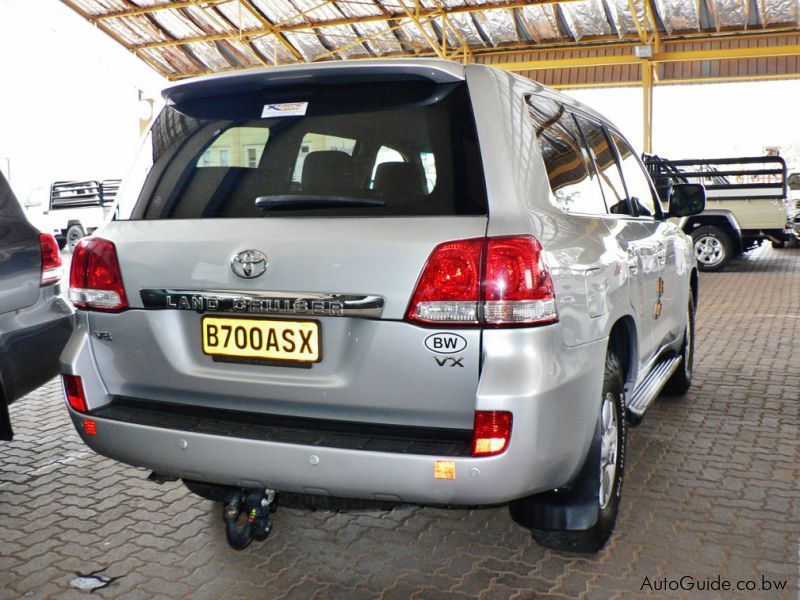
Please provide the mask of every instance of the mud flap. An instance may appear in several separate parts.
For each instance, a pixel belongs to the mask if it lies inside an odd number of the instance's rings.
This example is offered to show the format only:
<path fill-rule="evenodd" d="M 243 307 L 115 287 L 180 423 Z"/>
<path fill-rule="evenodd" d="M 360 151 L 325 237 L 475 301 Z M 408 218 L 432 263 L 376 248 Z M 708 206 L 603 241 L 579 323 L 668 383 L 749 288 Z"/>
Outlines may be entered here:
<path fill-rule="evenodd" d="M 568 487 L 523 498 L 510 503 L 510 513 L 513 520 L 524 527 L 545 530 L 588 530 L 597 523 L 599 514 L 599 504 L 598 497 L 599 489 L 600 435 L 598 422 L 596 432 L 583 466 L 574 480 Z"/>

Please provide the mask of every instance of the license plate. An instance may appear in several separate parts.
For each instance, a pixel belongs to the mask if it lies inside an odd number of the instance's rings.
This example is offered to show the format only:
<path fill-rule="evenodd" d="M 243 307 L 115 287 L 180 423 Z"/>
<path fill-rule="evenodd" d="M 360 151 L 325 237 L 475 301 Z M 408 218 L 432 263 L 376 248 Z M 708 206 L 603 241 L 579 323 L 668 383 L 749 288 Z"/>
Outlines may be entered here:
<path fill-rule="evenodd" d="M 202 321 L 202 341 L 204 353 L 216 357 L 232 359 L 275 361 L 287 361 L 303 363 L 313 363 L 321 361 L 319 323 L 315 321 L 296 321 L 238 318 L 204 317 Z"/>

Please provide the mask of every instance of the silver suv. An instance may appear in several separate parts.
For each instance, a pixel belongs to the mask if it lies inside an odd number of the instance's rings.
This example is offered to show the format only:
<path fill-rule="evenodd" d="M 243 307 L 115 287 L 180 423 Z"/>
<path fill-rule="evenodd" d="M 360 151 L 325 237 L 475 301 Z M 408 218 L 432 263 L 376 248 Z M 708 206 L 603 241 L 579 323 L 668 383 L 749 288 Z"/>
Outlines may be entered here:
<path fill-rule="evenodd" d="M 334 506 L 334 499 L 446 505 L 510 504 L 512 516 L 549 547 L 597 551 L 611 535 L 620 500 L 627 422 L 637 422 L 665 385 L 680 394 L 690 387 L 697 274 L 691 240 L 666 219 L 703 210 L 703 187 L 676 184 L 666 212 L 632 146 L 610 123 L 583 105 L 521 77 L 483 66 L 428 60 L 379 61 L 295 66 L 205 78 L 175 85 L 164 92 L 167 106 L 157 119 L 119 202 L 126 219 L 112 222 L 78 244 L 72 262 L 70 298 L 78 309 L 79 325 L 61 359 L 70 414 L 84 442 L 103 455 L 152 470 L 156 479 L 179 478 L 203 497 L 224 501 L 229 543 L 235 547 L 266 537 L 277 492 L 316 499 L 316 506 Z"/>

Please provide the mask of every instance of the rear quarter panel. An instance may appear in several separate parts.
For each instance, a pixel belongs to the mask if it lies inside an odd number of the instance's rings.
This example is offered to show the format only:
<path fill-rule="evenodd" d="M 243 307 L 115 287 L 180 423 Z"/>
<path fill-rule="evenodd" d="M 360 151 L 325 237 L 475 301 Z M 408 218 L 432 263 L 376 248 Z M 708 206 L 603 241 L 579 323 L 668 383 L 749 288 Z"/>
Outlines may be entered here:
<path fill-rule="evenodd" d="M 614 323 L 626 315 L 636 316 L 631 307 L 627 255 L 619 245 L 611 229 L 620 225 L 616 220 L 565 214 L 552 200 L 548 179 L 532 122 L 528 117 L 524 95 L 530 93 L 554 97 L 552 92 L 529 80 L 480 65 L 469 65 L 466 70 L 482 152 L 489 207 L 488 236 L 532 234 L 541 242 L 554 283 L 559 322 L 551 326 L 556 332 L 547 346 L 523 342 L 519 351 L 528 358 L 511 360 L 510 346 L 499 332 L 484 331 L 482 378 L 478 398 L 492 398 L 493 403 L 509 389 L 515 389 L 518 398 L 527 396 L 529 408 L 515 415 L 514 428 L 548 443 L 551 456 L 570 456 L 571 460 L 560 464 L 561 477 L 571 477 L 579 467 L 588 450 L 599 414 L 603 375 L 605 339 Z M 538 414 L 559 415 L 546 435 L 538 431 Z M 543 381 L 575 381 L 576 385 L 560 384 L 548 393 L 539 394 Z M 567 372 L 579 363 L 588 366 L 578 379 L 571 379 Z M 558 95 L 554 98 L 566 104 L 575 104 L 568 98 Z M 514 382 L 495 387 L 495 382 Z"/>
<path fill-rule="evenodd" d="M 480 65 L 469 65 L 466 73 L 475 112 L 484 165 L 490 216 L 487 235 L 533 234 L 541 243 L 554 281 L 560 329 L 565 347 L 577 346 L 606 337 L 615 321 L 631 312 L 626 256 L 612 232 L 618 220 L 566 214 L 552 202 L 548 178 L 532 123 L 528 116 L 523 95 L 530 93 L 546 96 L 568 105 L 578 105 L 573 100 L 544 88 L 530 80 Z"/>

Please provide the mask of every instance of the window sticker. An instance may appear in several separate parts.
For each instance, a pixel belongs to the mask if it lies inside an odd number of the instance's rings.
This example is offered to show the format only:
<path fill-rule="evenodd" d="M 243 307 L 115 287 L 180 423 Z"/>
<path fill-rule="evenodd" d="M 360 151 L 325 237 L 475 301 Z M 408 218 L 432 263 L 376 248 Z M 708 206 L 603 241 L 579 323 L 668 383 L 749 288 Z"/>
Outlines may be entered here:
<path fill-rule="evenodd" d="M 263 118 L 297 116 L 304 116 L 306 113 L 308 102 L 289 102 L 291 103 L 268 104 L 263 107 L 261 118 Z"/>

